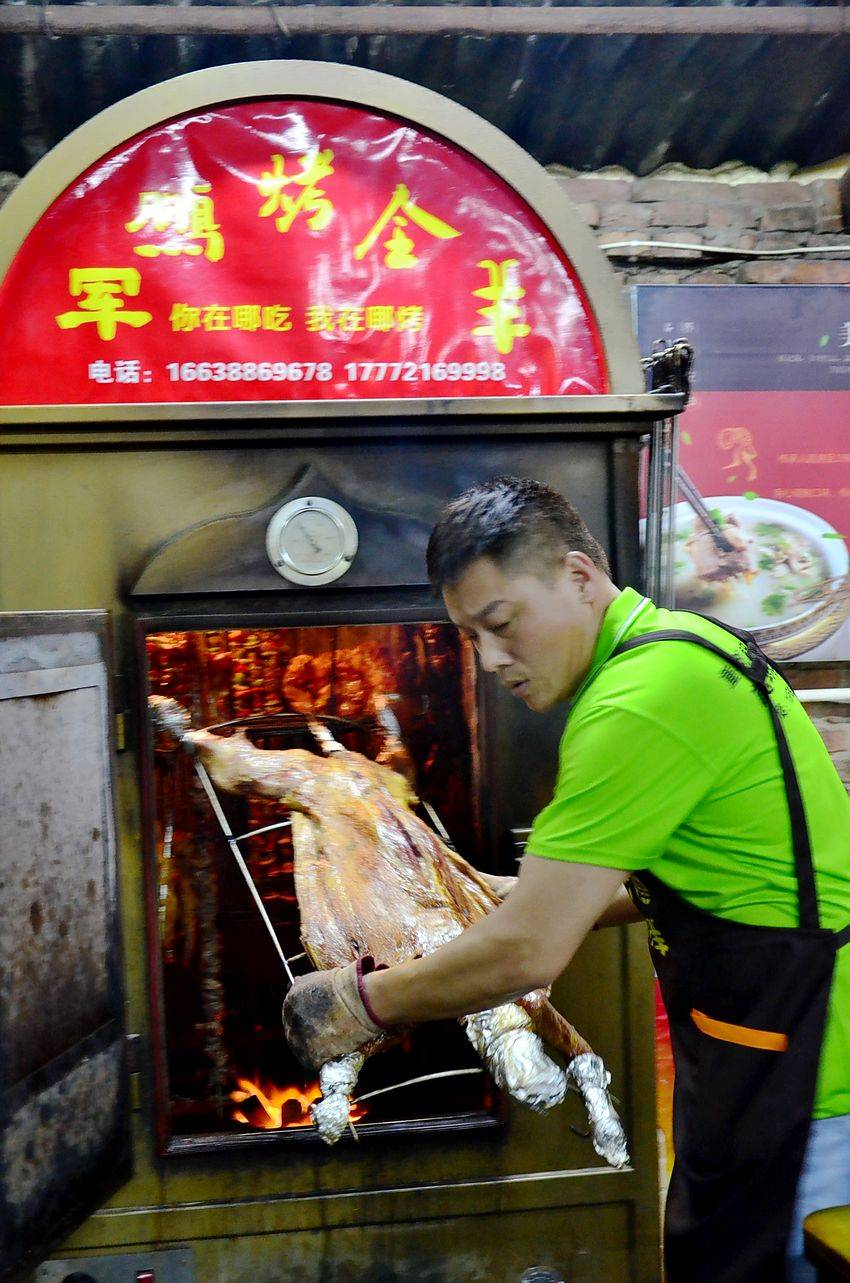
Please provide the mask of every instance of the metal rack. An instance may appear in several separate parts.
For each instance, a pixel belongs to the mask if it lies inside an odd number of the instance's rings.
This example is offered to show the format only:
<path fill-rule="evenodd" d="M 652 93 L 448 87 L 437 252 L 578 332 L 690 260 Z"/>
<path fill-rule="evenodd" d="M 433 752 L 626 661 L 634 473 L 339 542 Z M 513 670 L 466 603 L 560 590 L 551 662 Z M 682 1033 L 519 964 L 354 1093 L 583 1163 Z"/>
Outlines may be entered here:
<path fill-rule="evenodd" d="M 308 729 L 326 756 L 348 751 L 333 735 L 326 723 L 332 723 L 339 728 L 373 731 L 384 731 L 402 743 L 400 724 L 386 705 L 374 722 L 359 722 L 333 716 L 309 718 L 300 714 L 261 715 L 238 719 L 204 728 L 211 732 L 234 727 L 249 727 L 270 733 L 283 730 Z M 233 832 L 209 775 L 200 759 L 195 755 L 193 765 L 229 848 L 243 877 L 286 973 L 290 985 L 294 984 L 295 978 L 290 965 L 308 956 L 305 952 L 287 958 L 238 843 L 262 834 L 291 826 L 291 819 L 247 831 L 237 836 Z M 353 1105 L 376 1096 L 434 1080 L 485 1073 L 482 1067 L 442 1071 L 405 1080 L 352 1099 Z M 454 851 L 454 845 L 434 808 L 423 801 L 422 805 L 440 838 Z M 349 1119 L 349 1128 L 355 1140 L 359 1138 L 353 1123 Z"/>

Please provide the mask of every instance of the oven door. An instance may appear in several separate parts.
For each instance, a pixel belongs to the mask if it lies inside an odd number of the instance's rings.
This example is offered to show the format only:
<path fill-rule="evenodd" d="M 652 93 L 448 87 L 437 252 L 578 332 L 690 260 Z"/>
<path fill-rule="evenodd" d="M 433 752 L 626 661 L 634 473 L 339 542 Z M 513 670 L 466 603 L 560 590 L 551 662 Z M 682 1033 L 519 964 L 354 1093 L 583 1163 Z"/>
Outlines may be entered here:
<path fill-rule="evenodd" d="M 3 910 L 0 932 L 0 1281 L 19 1279 L 107 1198 L 130 1174 L 129 1086 L 124 1029 L 117 879 L 116 823 L 113 801 L 114 757 L 109 622 L 104 612 L 0 613 L 0 882 Z"/>

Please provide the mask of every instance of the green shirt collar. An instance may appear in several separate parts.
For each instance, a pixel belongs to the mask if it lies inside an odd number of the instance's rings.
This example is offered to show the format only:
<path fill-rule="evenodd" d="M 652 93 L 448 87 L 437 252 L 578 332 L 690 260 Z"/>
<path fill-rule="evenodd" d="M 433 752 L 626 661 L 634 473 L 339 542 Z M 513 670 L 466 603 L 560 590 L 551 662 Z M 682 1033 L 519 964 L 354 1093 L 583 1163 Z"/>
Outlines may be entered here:
<path fill-rule="evenodd" d="M 608 659 L 616 647 L 629 633 L 636 619 L 653 606 L 650 599 L 631 588 L 625 588 L 610 605 L 604 614 L 589 669 L 574 698 L 578 697 Z"/>

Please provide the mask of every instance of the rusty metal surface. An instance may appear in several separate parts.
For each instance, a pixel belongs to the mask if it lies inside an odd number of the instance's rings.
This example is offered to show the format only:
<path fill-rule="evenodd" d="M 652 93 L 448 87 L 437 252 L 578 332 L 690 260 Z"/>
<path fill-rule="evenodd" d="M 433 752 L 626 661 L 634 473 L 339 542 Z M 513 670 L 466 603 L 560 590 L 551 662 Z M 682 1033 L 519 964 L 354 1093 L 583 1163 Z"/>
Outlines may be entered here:
<path fill-rule="evenodd" d="M 32 1099 L 27 1096 L 9 1113 L 0 1140 L 0 1279 L 9 1277 L 4 1267 L 20 1253 L 35 1253 L 47 1247 L 58 1223 L 69 1229 L 74 1210 L 89 1200 L 91 1190 L 102 1186 L 101 1172 L 105 1156 L 115 1159 L 123 1148 L 123 1127 L 119 1120 L 122 1085 L 123 1046 L 115 1041 L 101 1052 L 86 1059 Z"/>
<path fill-rule="evenodd" d="M 63 1283 L 69 1275 L 88 1275 L 97 1283 L 133 1283 L 148 1272 L 152 1283 L 195 1283 L 194 1251 L 189 1247 L 162 1251 L 142 1250 L 129 1254 L 125 1253 L 49 1260 L 43 1263 L 36 1272 L 34 1283 Z"/>
<path fill-rule="evenodd" d="M 0 935 L 0 1003 L 4 1049 L 1 1061 L 7 1085 L 29 1074 L 108 1019 L 107 920 L 109 905 L 105 857 L 107 853 L 102 692 L 96 685 L 26 697 L 30 684 L 23 675 L 16 684 L 5 678 L 0 699 L 0 805 L 5 819 L 0 832 L 0 860 L 4 881 L 4 928 Z"/>
<path fill-rule="evenodd" d="M 102 614 L 52 612 L 0 616 L 0 884 L 4 901 L 0 937 L 0 1281 L 13 1280 L 115 1188 L 116 1173 L 127 1169 L 129 1112 L 119 962 L 115 819 L 112 799 L 111 710 L 106 616 Z"/>
<path fill-rule="evenodd" d="M 287 36 L 284 20 L 276 35 L 241 38 L 229 36 L 135 36 L 52 38 L 46 23 L 39 36 L 7 36 L 0 43 L 0 168 L 22 174 L 67 133 L 100 110 L 142 88 L 198 68 L 268 58 L 315 59 L 376 69 L 421 84 L 469 107 L 500 128 L 544 164 L 559 163 L 582 170 L 618 163 L 640 175 L 673 161 L 703 169 L 733 158 L 766 169 L 784 160 L 808 166 L 850 150 L 850 83 L 845 75 L 850 45 L 848 37 L 585 36 Z"/>

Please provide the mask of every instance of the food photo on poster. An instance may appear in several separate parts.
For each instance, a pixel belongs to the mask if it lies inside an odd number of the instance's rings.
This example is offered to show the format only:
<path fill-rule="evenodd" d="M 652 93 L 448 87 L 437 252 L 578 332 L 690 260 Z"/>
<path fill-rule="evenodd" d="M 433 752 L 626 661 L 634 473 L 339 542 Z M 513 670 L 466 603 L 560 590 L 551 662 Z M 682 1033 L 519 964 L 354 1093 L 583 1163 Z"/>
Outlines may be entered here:
<path fill-rule="evenodd" d="M 693 396 L 680 424 L 676 501 L 672 516 L 675 607 L 703 613 L 752 632 L 772 659 L 816 661 L 850 658 L 850 558 L 847 546 L 850 521 L 850 286 L 650 286 L 636 286 L 633 297 L 640 347 L 647 352 L 658 338 L 682 337 L 694 347 Z"/>

